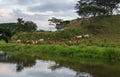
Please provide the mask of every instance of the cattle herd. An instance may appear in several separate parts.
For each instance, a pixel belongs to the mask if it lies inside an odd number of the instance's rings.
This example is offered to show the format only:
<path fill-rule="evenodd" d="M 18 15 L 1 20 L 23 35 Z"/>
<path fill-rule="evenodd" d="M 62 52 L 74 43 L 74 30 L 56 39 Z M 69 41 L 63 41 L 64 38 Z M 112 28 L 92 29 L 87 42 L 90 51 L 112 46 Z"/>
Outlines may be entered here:
<path fill-rule="evenodd" d="M 52 40 L 48 40 L 46 41 L 45 39 L 33 40 L 17 40 L 13 42 L 24 44 L 31 44 L 35 45 L 40 44 L 55 44 L 57 42 L 62 42 L 69 46 L 74 42 L 78 43 L 83 39 L 88 39 L 92 36 L 88 34 L 85 35 L 77 35 L 73 37 L 69 40 L 67 40 L 63 38 L 61 38 L 57 41 Z M 92 40 L 89 40 L 90 43 L 92 43 Z M 11 42 L 12 42 L 12 41 L 11 40 Z"/>

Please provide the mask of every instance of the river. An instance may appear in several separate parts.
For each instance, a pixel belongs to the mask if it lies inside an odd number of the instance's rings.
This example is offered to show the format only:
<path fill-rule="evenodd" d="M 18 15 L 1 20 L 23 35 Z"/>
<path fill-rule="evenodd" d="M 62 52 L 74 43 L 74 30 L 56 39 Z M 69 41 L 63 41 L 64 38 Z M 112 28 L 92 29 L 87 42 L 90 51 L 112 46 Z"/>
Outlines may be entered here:
<path fill-rule="evenodd" d="M 82 63 L 66 62 L 68 61 L 64 62 L 58 62 L 50 60 L 48 60 L 34 59 L 29 57 L 27 58 L 26 56 L 26 59 L 22 58 L 19 57 L 19 58 L 13 56 L 5 53 L 0 52 L 0 77 L 120 77 L 120 67 L 119 65 L 117 66 L 113 64 L 109 64 L 109 66 L 105 66 L 108 64 L 103 65 L 99 64 L 91 64 L 87 63 L 87 64 Z"/>

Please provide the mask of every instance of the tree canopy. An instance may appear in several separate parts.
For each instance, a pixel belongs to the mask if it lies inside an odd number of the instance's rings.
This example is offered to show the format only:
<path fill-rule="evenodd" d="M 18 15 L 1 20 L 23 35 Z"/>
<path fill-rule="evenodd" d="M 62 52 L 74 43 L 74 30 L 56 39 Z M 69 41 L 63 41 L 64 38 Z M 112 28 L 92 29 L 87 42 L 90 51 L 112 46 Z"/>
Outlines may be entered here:
<path fill-rule="evenodd" d="M 47 20 L 50 21 L 50 25 L 55 25 L 55 26 L 57 30 L 64 29 L 64 27 L 68 26 L 66 25 L 69 24 L 69 21 L 65 21 L 62 19 L 60 19 L 53 17 L 50 19 Z"/>
<path fill-rule="evenodd" d="M 24 24 L 24 27 L 25 31 L 31 32 L 32 31 L 36 31 L 37 27 L 37 26 L 34 22 L 30 21 L 26 21 Z"/>
<path fill-rule="evenodd" d="M 8 29 L 4 29 L 0 28 L 0 41 L 1 39 L 6 40 L 4 41 L 8 43 L 8 40 L 11 38 L 12 34 L 10 30 Z"/>
<path fill-rule="evenodd" d="M 18 30 L 20 31 L 24 31 L 29 32 L 36 31 L 37 30 L 37 26 L 34 22 L 30 21 L 24 21 L 23 18 L 18 18 L 17 21 L 19 28 Z"/>
<path fill-rule="evenodd" d="M 78 15 L 82 17 L 96 16 L 107 15 L 111 15 L 115 12 L 118 12 L 119 10 L 119 8 L 120 0 L 79 0 L 76 5 L 75 8 Z"/>

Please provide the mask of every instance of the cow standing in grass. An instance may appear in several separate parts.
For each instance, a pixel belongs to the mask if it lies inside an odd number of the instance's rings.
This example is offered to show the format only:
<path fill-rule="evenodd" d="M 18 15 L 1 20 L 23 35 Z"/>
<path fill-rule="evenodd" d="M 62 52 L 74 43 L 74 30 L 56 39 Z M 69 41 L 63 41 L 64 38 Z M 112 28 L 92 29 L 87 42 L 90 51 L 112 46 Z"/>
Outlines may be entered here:
<path fill-rule="evenodd" d="M 82 35 L 78 35 L 72 38 L 78 43 L 82 38 Z"/>

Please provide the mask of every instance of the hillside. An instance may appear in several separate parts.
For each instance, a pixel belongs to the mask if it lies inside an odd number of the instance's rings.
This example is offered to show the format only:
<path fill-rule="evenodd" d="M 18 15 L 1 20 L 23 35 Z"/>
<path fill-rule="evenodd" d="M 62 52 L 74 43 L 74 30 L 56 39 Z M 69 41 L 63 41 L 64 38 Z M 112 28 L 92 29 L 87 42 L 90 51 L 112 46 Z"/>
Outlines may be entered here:
<path fill-rule="evenodd" d="M 74 20 L 71 20 L 71 21 L 68 27 L 67 27 L 63 30 L 58 31 L 54 32 L 35 32 L 29 33 L 25 32 L 19 33 L 13 36 L 12 39 L 27 39 L 25 40 L 29 39 L 27 40 L 34 39 L 38 39 L 43 38 L 47 40 L 48 39 L 53 40 L 57 40 L 61 38 L 70 39 L 70 38 L 76 36 L 74 35 L 87 34 L 91 34 L 93 35 L 92 39 L 95 40 L 100 41 L 105 39 L 109 42 L 120 42 L 120 15 L 116 15 L 112 16 L 104 16 L 92 18 L 81 18 L 83 19 L 78 18 Z"/>
<path fill-rule="evenodd" d="M 70 26 L 79 26 L 85 30 L 89 33 L 91 33 L 96 37 L 94 38 L 98 40 L 103 39 L 107 39 L 109 41 L 120 42 L 120 15 L 116 15 L 112 16 L 104 16 L 92 18 L 77 19 L 71 21 Z"/>

